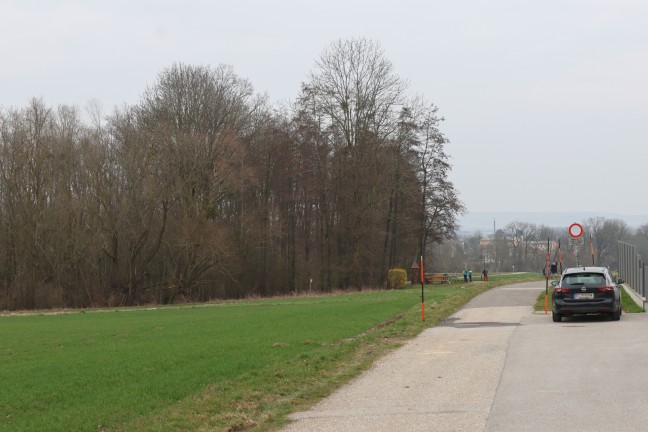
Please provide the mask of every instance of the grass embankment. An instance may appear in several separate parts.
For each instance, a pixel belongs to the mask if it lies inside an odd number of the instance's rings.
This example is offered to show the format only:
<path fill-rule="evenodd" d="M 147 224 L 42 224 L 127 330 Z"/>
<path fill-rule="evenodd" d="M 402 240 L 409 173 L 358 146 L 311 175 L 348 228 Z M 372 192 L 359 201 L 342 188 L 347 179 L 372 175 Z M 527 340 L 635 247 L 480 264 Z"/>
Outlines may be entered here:
<path fill-rule="evenodd" d="M 84 311 L 64 314 L 31 314 L 0 317 L 0 430 L 111 430 L 137 431 L 218 430 L 272 430 L 284 422 L 288 413 L 307 407 L 368 367 L 375 360 L 408 339 L 450 315 L 474 296 L 494 286 L 535 279 L 536 275 L 492 276 L 488 283 L 426 285 L 426 321 L 422 323 L 420 315 L 420 285 L 396 291 L 379 291 L 308 297 L 298 297 L 152 309 Z"/>
<path fill-rule="evenodd" d="M 644 312 L 643 308 L 638 305 L 625 290 L 622 290 L 622 305 L 624 312 L 633 313 L 642 313 Z"/>

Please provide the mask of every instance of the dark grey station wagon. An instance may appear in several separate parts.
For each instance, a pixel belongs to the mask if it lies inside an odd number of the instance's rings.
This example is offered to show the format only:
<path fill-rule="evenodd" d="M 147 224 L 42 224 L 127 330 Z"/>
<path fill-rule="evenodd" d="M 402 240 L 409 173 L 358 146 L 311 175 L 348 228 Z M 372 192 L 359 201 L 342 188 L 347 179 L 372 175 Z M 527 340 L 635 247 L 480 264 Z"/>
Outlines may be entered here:
<path fill-rule="evenodd" d="M 564 270 L 559 281 L 552 283 L 554 290 L 552 297 L 552 316 L 554 322 L 560 322 L 564 316 L 569 316 L 587 314 L 608 314 L 612 320 L 619 320 L 622 314 L 621 297 L 620 289 L 610 275 L 606 267 L 577 267 Z"/>

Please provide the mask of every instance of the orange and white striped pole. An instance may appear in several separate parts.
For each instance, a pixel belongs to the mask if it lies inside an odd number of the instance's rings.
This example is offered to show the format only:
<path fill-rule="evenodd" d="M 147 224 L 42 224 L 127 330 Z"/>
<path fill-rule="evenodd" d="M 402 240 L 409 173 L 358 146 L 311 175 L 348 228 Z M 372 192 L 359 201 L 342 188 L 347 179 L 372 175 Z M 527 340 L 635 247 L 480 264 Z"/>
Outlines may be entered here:
<path fill-rule="evenodd" d="M 421 303 L 422 301 L 421 307 L 422 321 L 425 321 L 425 313 L 424 292 L 424 287 L 425 279 L 424 266 L 423 255 L 421 255 L 420 258 L 420 262 L 419 266 L 420 270 L 421 294 Z"/>
<path fill-rule="evenodd" d="M 549 282 L 548 284 L 549 276 L 549 270 L 550 248 L 550 240 L 548 237 L 547 244 L 546 262 L 545 269 L 546 286 L 545 299 L 545 315 L 549 314 L 548 313 L 548 288 Z"/>

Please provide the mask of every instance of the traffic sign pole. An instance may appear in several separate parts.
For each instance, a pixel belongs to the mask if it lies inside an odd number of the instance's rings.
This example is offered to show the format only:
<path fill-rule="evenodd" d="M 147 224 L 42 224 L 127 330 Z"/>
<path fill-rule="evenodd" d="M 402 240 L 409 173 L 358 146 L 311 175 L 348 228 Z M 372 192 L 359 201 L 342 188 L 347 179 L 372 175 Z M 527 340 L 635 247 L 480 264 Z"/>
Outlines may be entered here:
<path fill-rule="evenodd" d="M 546 262 L 545 269 L 546 286 L 545 299 L 545 315 L 549 314 L 548 313 L 548 288 L 549 282 L 548 284 L 549 276 L 549 270 L 550 248 L 550 240 L 548 237 L 547 244 Z"/>
<path fill-rule="evenodd" d="M 579 253 L 578 255 L 579 250 L 578 246 L 583 244 L 583 240 L 582 236 L 584 231 L 582 225 L 578 223 L 573 223 L 568 227 L 568 232 L 570 236 L 570 243 L 573 247 L 576 255 L 577 267 L 581 266 L 580 265 L 579 260 Z"/>

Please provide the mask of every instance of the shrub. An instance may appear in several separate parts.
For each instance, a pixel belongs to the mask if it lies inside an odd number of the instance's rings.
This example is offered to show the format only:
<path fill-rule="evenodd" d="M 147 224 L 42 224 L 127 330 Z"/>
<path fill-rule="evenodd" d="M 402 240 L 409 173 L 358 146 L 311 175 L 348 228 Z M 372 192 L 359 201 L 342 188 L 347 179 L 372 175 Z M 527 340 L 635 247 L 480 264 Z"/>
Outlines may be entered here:
<path fill-rule="evenodd" d="M 389 289 L 401 289 L 405 286 L 407 279 L 407 274 L 406 270 L 397 268 L 389 270 L 387 279 Z"/>

